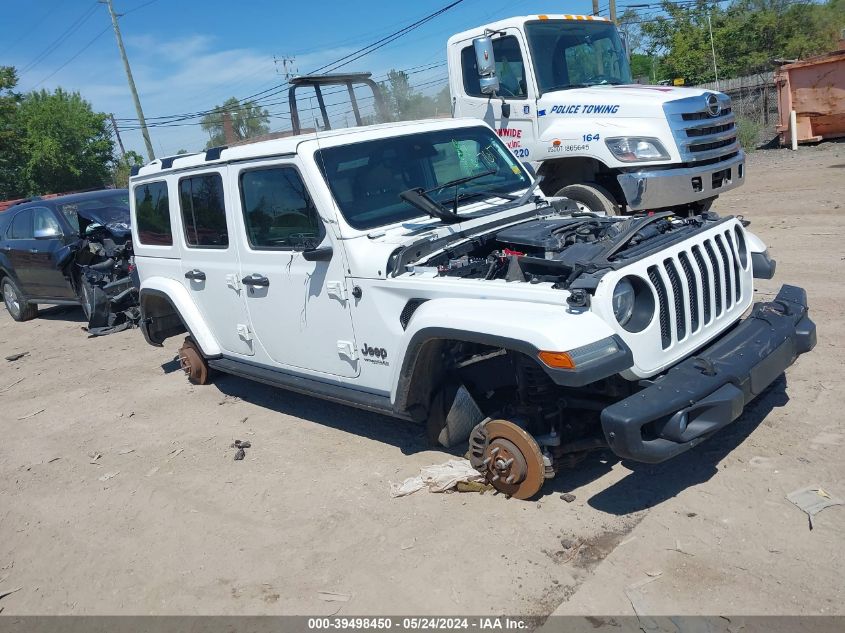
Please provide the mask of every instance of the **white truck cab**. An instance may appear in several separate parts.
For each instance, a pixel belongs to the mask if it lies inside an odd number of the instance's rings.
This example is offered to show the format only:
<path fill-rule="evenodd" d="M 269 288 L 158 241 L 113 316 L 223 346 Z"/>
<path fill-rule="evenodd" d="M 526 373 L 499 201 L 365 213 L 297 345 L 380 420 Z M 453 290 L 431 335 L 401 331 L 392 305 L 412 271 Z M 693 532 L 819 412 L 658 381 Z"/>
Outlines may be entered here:
<path fill-rule="evenodd" d="M 537 183 L 492 128 L 475 119 L 398 123 L 304 135 L 154 160 L 130 179 L 132 227 L 144 337 L 153 345 L 186 333 L 179 359 L 192 382 L 207 383 L 213 369 L 427 425 L 430 439 L 454 444 L 461 427 L 469 429 L 471 461 L 497 489 L 521 499 L 533 496 L 556 469 L 595 448 L 608 448 L 622 457 L 649 462 L 661 461 L 691 448 L 730 422 L 816 339 L 803 289 L 785 285 L 773 302 L 759 304 L 743 319 L 753 302 L 753 276 L 771 277 L 775 269 L 763 245 L 737 218 L 706 213 L 684 219 L 669 212 L 631 218 L 581 212 L 561 200 L 550 202 L 537 189 Z"/>
<path fill-rule="evenodd" d="M 508 18 L 451 36 L 447 45 L 450 89 L 455 117 L 476 117 L 489 123 L 519 159 L 532 162 L 544 180 L 541 186 L 545 194 L 566 196 L 595 211 L 651 211 L 670 208 L 680 213 L 706 211 L 717 195 L 743 184 L 745 156 L 739 145 L 730 98 L 719 92 L 681 87 L 634 85 L 625 49 L 614 24 L 602 17 L 567 15 L 534 15 Z"/>

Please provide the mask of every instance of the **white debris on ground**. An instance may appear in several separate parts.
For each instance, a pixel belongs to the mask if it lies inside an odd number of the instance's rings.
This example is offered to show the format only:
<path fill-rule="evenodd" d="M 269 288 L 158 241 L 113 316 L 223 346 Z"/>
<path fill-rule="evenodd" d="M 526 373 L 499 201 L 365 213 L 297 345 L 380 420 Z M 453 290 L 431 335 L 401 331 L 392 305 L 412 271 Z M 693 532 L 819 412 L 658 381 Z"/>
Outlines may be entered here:
<path fill-rule="evenodd" d="M 472 467 L 469 460 L 463 458 L 450 460 L 442 464 L 428 466 L 420 469 L 420 475 L 408 478 L 399 484 L 390 482 L 390 497 L 400 497 L 412 494 L 426 487 L 432 492 L 445 492 L 453 490 L 459 482 L 483 482 L 484 476 Z"/>

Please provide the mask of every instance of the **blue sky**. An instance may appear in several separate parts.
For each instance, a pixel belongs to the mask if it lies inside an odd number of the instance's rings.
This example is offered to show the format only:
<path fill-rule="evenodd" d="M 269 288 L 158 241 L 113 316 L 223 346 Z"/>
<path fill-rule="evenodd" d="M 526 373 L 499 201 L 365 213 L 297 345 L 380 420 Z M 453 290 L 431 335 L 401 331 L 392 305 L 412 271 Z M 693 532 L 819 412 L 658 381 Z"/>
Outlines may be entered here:
<path fill-rule="evenodd" d="M 207 110 L 231 96 L 244 97 L 283 83 L 273 57 L 295 56 L 298 72 L 305 73 L 366 45 L 448 4 L 448 0 L 401 2 L 382 0 L 295 2 L 264 0 L 152 0 L 114 0 L 116 12 L 126 14 L 119 23 L 146 117 L 151 124 L 159 116 Z M 128 128 L 135 114 L 106 7 L 91 0 L 3 0 L 1 11 L 4 37 L 0 42 L 0 65 L 14 65 L 21 73 L 18 90 L 62 88 L 80 92 L 98 111 L 111 112 Z M 591 0 L 555 3 L 532 0 L 466 0 L 460 5 L 395 42 L 345 67 L 343 71 L 370 70 L 378 79 L 391 69 L 418 68 L 411 80 L 427 92 L 435 92 L 446 83 L 446 68 L 434 64 L 445 60 L 445 44 L 449 34 L 508 16 L 541 13 L 590 13 Z M 203 148 L 208 137 L 193 118 L 170 127 L 155 127 L 150 130 L 156 154 L 169 155 L 182 148 L 190 151 Z M 268 98 L 272 130 L 288 128 L 286 94 Z M 126 147 L 145 154 L 139 132 L 128 129 L 121 134 Z M 68 34 L 68 28 L 77 23 L 79 28 Z"/>

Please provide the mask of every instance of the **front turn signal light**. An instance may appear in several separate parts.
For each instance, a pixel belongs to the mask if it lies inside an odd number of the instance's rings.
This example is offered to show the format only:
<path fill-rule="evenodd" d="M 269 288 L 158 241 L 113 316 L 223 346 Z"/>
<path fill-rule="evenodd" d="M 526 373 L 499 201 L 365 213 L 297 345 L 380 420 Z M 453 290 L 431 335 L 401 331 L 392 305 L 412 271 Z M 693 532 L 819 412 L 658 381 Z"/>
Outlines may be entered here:
<path fill-rule="evenodd" d="M 552 368 L 563 369 L 575 369 L 575 363 L 568 352 L 562 352 L 542 351 L 537 355 L 543 363 Z"/>

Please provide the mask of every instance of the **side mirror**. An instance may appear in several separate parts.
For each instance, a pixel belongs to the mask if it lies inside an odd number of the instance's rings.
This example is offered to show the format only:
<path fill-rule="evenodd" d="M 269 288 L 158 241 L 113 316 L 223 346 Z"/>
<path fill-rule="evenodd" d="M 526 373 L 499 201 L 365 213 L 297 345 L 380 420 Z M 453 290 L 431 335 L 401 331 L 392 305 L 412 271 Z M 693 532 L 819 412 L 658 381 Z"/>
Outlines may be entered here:
<path fill-rule="evenodd" d="M 330 245 L 326 247 L 315 248 L 302 251 L 303 257 L 306 261 L 330 261 L 333 255 L 333 249 Z"/>
<path fill-rule="evenodd" d="M 483 94 L 495 94 L 499 88 L 499 83 L 496 73 L 495 59 L 492 44 L 492 39 L 489 35 L 473 39 L 473 43 L 476 56 L 477 68 L 480 80 L 480 89 Z"/>
<path fill-rule="evenodd" d="M 33 235 L 34 239 L 41 240 L 54 239 L 58 238 L 62 236 L 61 232 L 55 227 L 49 227 L 35 230 Z"/>

